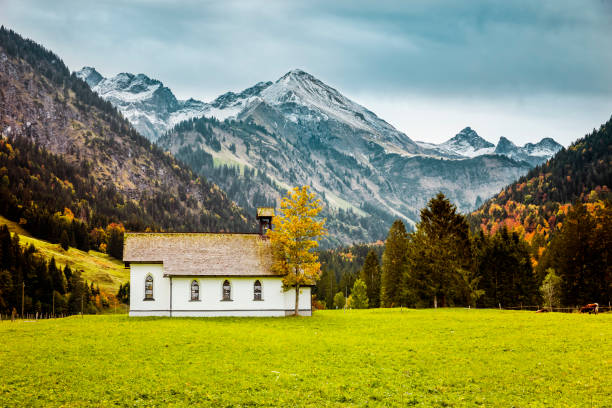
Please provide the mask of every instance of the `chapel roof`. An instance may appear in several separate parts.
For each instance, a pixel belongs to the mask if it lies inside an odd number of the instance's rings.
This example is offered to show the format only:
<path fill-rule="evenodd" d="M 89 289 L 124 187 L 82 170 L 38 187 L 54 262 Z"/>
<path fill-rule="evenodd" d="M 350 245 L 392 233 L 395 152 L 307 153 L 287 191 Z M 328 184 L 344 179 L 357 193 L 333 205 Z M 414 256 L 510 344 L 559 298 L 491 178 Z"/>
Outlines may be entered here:
<path fill-rule="evenodd" d="M 279 276 L 271 271 L 272 259 L 272 253 L 270 241 L 258 234 L 200 233 L 129 233 L 125 235 L 123 260 L 127 262 L 142 263 L 163 263 L 164 275 L 181 276 Z"/>

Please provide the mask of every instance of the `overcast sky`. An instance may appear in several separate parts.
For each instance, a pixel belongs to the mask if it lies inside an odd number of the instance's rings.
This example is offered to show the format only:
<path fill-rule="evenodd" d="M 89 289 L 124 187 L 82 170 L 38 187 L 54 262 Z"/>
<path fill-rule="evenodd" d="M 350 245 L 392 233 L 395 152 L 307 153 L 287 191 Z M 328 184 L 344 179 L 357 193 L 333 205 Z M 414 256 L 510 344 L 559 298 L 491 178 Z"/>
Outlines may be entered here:
<path fill-rule="evenodd" d="M 549 136 L 566 145 L 609 119 L 612 113 L 612 0 L 488 1 L 324 1 L 196 1 L 134 0 L 128 1 L 27 0 L 0 0 L 0 23 L 56 52 L 73 71 L 86 65 L 95 67 L 106 77 L 122 72 L 144 73 L 163 82 L 181 99 L 192 97 L 208 101 L 229 90 L 239 91 L 260 81 L 275 80 L 294 67 L 304 69 L 377 114 L 416 140 L 443 142 L 468 125 L 493 143 L 502 135 L 520 144 Z"/>

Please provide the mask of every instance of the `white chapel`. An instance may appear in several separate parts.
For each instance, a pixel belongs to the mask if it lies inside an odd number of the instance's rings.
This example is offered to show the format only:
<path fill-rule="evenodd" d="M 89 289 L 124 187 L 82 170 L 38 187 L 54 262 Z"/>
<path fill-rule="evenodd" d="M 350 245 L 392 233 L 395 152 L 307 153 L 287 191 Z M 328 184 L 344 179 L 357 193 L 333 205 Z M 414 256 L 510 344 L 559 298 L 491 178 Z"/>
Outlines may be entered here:
<path fill-rule="evenodd" d="M 271 244 L 265 233 L 272 225 L 274 208 L 258 208 L 257 217 L 259 224 L 259 233 L 126 233 L 124 245 L 124 262 L 130 270 L 130 305 L 129 316 L 165 316 L 180 317 L 231 316 L 286 316 L 294 313 L 295 289 L 283 290 L 282 275 L 275 275 L 271 270 L 272 260 Z M 299 315 L 312 315 L 311 298 L 311 286 L 300 286 L 299 303 Z"/>

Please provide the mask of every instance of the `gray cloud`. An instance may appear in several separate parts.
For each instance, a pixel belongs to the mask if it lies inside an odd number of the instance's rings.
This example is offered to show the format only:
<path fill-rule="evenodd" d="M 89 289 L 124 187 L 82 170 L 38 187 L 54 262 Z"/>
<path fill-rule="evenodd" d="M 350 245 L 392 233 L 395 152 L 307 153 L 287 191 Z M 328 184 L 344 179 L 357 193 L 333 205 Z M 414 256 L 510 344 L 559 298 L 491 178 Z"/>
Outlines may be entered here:
<path fill-rule="evenodd" d="M 275 79 L 293 67 L 303 68 L 360 102 L 370 104 L 380 116 L 395 124 L 413 138 L 436 140 L 450 137 L 447 127 L 407 120 L 421 109 L 410 110 L 422 98 L 430 104 L 439 99 L 440 117 L 456 117 L 456 112 L 466 112 L 465 125 L 472 125 L 466 105 L 498 110 L 489 123 L 480 117 L 494 139 L 503 134 L 519 141 L 541 137 L 528 132 L 507 135 L 504 131 L 512 121 L 532 123 L 531 129 L 550 129 L 548 136 L 556 136 L 565 144 L 607 119 L 612 111 L 612 49 L 612 6 L 610 1 L 483 1 L 461 2 L 432 0 L 414 1 L 321 1 L 298 2 L 274 1 L 196 1 L 180 2 L 144 0 L 125 2 L 117 0 L 90 2 L 63 0 L 0 0 L 0 23 L 43 44 L 60 55 L 72 70 L 91 64 L 106 76 L 126 71 L 141 72 L 161 80 L 183 98 L 193 96 L 207 100 L 227 90 L 239 90 L 262 80 Z M 556 107 L 574 119 L 559 129 L 555 128 Z M 389 101 L 407 107 L 404 112 L 389 108 Z M 535 115 L 535 102 L 551 105 Z M 513 105 L 512 116 L 506 113 L 509 104 Z"/>

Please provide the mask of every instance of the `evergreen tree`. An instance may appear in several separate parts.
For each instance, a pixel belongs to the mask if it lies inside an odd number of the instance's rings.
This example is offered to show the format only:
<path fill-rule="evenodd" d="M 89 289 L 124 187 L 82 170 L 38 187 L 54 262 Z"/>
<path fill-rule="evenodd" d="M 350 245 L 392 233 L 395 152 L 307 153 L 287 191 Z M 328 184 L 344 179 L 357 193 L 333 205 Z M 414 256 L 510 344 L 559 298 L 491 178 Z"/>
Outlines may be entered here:
<path fill-rule="evenodd" d="M 480 288 L 484 290 L 484 296 L 480 299 L 479 304 L 486 307 L 510 306 L 527 305 L 532 305 L 536 303 L 539 297 L 537 280 L 534 274 L 528 244 L 515 232 L 510 233 L 505 227 L 491 237 L 481 233 L 475 238 L 476 265 L 477 273 L 480 279 Z"/>
<path fill-rule="evenodd" d="M 322 266 L 322 273 L 319 280 L 317 281 L 316 290 L 316 294 L 318 298 L 323 300 L 328 307 L 332 307 L 333 303 L 333 299 L 335 294 L 338 290 L 338 286 L 333 270 L 329 266 L 325 265 L 326 266 Z"/>
<path fill-rule="evenodd" d="M 437 308 L 439 300 L 443 307 L 457 303 L 464 304 L 471 304 L 480 293 L 477 288 L 478 279 L 473 272 L 473 261 L 468 223 L 465 217 L 457 212 L 456 208 L 442 193 L 438 193 L 421 212 L 421 220 L 417 225 L 416 231 L 411 235 L 407 248 L 407 266 L 403 276 L 403 289 L 402 296 L 406 302 L 424 306 L 432 305 Z"/>
<path fill-rule="evenodd" d="M 350 307 L 357 309 L 363 309 L 368 308 L 368 304 L 367 289 L 365 282 L 361 279 L 357 279 L 353 285 L 352 292 L 350 298 Z"/>
<path fill-rule="evenodd" d="M 117 224 L 112 224 L 107 227 L 107 253 L 112 256 L 120 260 L 123 259 L 123 252 L 124 234 L 125 230 L 123 225 Z"/>
<path fill-rule="evenodd" d="M 400 286 L 402 274 L 405 268 L 407 236 L 405 226 L 401 220 L 396 220 L 392 225 L 388 234 L 382 259 L 381 276 L 381 295 L 380 299 L 382 307 L 392 307 L 400 305 L 401 295 L 401 290 Z"/>
<path fill-rule="evenodd" d="M 129 304 L 130 287 L 130 283 L 128 282 L 124 284 L 120 284 L 119 291 L 118 289 L 117 297 L 118 301 L 123 303 L 125 304 Z"/>
<path fill-rule="evenodd" d="M 60 294 L 66 294 L 66 282 L 63 274 L 60 268 L 57 267 L 54 257 L 53 258 L 49 261 L 48 270 L 49 274 L 51 277 L 53 284 L 53 289 Z"/>
<path fill-rule="evenodd" d="M 63 249 L 67 251 L 69 249 L 70 245 L 70 240 L 66 230 L 63 230 L 60 237 L 60 244 Z"/>
<path fill-rule="evenodd" d="M 70 291 L 72 290 L 71 284 L 72 280 L 72 276 L 73 274 L 71 268 L 68 266 L 70 265 L 66 265 L 63 271 L 66 283 L 67 290 Z"/>
<path fill-rule="evenodd" d="M 561 299 L 563 304 L 570 306 L 576 306 L 594 302 L 607 303 L 612 296 L 612 267 L 610 263 L 610 250 L 612 231 L 611 207 L 609 203 L 594 216 L 590 214 L 585 206 L 578 201 L 569 212 L 561 229 L 553 238 L 542 262 L 542 268 L 550 267 L 557 271 L 562 281 Z"/>
<path fill-rule="evenodd" d="M 380 268 L 377 254 L 374 250 L 370 250 L 367 255 L 362 269 L 360 273 L 360 279 L 365 282 L 367 289 L 367 297 L 369 300 L 369 307 L 373 308 L 380 307 L 380 282 L 381 278 L 380 273 Z"/>
<path fill-rule="evenodd" d="M 53 258 L 47 261 L 41 256 L 33 245 L 21 246 L 18 234 L 12 236 L 6 225 L 1 225 L 0 230 L 0 313 L 8 313 L 14 308 L 20 311 L 23 299 L 24 313 L 53 313 L 66 313 L 66 297 L 59 292 L 66 292 L 66 287 L 64 275 Z M 71 277 L 69 289 L 82 287 L 84 284 L 80 277 L 72 274 L 66 266 L 67 275 Z M 96 309 L 88 303 L 86 313 L 95 313 Z M 78 307 L 74 305 L 74 310 L 80 311 L 80 302 Z"/>

